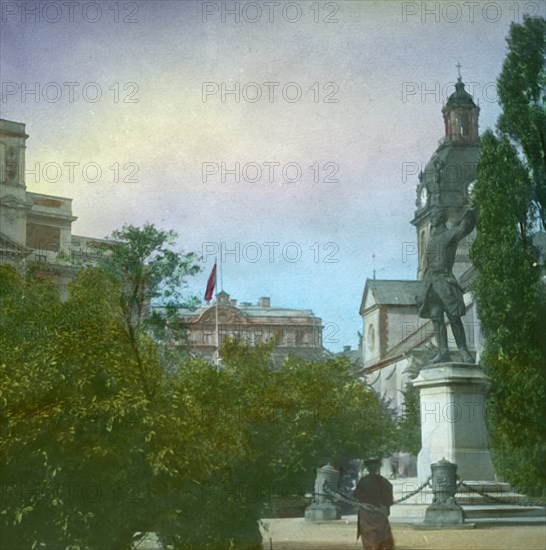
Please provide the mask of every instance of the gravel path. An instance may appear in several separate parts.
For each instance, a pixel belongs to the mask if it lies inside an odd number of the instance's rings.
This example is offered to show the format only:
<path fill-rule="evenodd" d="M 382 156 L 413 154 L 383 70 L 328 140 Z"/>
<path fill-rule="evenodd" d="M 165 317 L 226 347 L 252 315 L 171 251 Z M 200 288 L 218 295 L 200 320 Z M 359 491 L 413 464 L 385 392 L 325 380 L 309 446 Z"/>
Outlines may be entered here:
<path fill-rule="evenodd" d="M 524 525 L 504 526 L 478 525 L 473 529 L 448 529 L 429 531 L 415 530 L 412 525 L 393 524 L 392 528 L 397 550 L 546 550 L 546 525 Z M 292 519 L 274 519 L 264 520 L 269 526 L 269 531 L 264 533 L 264 550 L 329 550 L 362 549 L 362 542 L 355 543 L 356 531 L 356 523 L 353 518 L 323 523 L 310 523 L 301 518 Z"/>

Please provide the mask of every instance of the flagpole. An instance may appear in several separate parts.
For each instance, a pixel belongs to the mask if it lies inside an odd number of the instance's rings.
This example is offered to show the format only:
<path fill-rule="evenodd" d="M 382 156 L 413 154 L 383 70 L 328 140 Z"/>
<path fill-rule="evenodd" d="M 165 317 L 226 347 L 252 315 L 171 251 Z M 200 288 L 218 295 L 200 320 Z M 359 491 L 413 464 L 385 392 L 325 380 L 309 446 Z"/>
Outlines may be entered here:
<path fill-rule="evenodd" d="M 218 310 L 218 285 L 215 286 L 216 294 L 215 319 L 216 339 L 216 354 L 215 361 L 217 369 L 219 368 L 219 361 L 220 357 L 219 352 L 220 343 L 219 336 Z M 217 256 L 214 263 L 217 265 Z M 221 268 L 221 256 L 220 258 L 220 270 Z"/>
<path fill-rule="evenodd" d="M 222 257 L 221 244 L 223 243 L 220 243 L 220 284 L 220 288 L 223 292 L 223 270 Z"/>

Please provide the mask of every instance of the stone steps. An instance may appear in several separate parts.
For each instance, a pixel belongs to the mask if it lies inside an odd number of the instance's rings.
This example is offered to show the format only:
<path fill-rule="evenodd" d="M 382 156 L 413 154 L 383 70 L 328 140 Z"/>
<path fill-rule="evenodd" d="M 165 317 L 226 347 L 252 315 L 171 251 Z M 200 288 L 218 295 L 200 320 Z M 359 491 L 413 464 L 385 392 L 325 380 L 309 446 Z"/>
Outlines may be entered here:
<path fill-rule="evenodd" d="M 531 506 L 526 507 L 520 506 L 492 505 L 478 505 L 468 506 L 462 505 L 463 508 L 468 519 L 481 519 L 494 517 L 503 518 L 508 518 L 512 517 L 516 518 L 539 518 L 546 519 L 546 509 L 541 507 Z"/>
<path fill-rule="evenodd" d="M 508 483 L 500 482 L 467 481 L 465 484 L 480 492 L 484 493 L 507 504 L 517 505 L 521 503 L 525 504 L 528 499 L 525 495 L 515 492 Z M 496 504 L 496 502 L 490 500 L 485 496 L 471 490 L 463 486 L 458 489 L 455 497 L 457 502 L 462 505 L 465 504 L 471 505 L 476 504 Z M 393 493 L 395 501 L 402 498 L 416 489 L 420 485 L 416 478 L 409 478 L 402 480 L 393 480 Z M 428 486 L 418 493 L 404 502 L 411 504 L 431 504 L 433 499 L 432 487 Z"/>
<path fill-rule="evenodd" d="M 536 507 L 519 507 L 499 505 L 489 506 L 463 506 L 462 507 L 465 513 L 466 522 L 471 523 L 480 523 L 503 524 L 507 523 L 536 524 L 546 524 L 546 514 L 544 508 Z M 391 515 L 389 519 L 391 523 L 420 523 L 424 521 L 427 505 L 396 505 L 391 508 Z"/>
<path fill-rule="evenodd" d="M 464 511 L 468 522 L 479 523 L 521 523 L 530 524 L 546 522 L 546 509 L 542 506 L 528 506 L 518 505 L 516 501 L 525 502 L 526 497 L 514 491 L 508 483 L 485 481 L 467 481 L 467 485 L 505 502 L 499 503 L 493 502 L 482 496 L 471 491 L 464 487 L 460 487 L 455 497 L 457 503 L 461 505 Z M 392 507 L 390 520 L 395 523 L 418 523 L 423 521 L 427 506 L 432 503 L 433 494 L 430 485 L 403 503 L 397 504 Z M 416 478 L 405 478 L 401 479 L 391 480 L 395 500 L 403 497 L 421 485 Z"/>

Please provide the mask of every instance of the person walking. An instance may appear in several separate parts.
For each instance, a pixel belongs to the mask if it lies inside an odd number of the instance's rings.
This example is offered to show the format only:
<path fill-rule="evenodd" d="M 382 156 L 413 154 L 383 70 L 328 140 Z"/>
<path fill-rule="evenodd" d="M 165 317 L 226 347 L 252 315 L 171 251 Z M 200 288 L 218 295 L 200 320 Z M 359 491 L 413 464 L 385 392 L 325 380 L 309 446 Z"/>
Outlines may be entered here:
<path fill-rule="evenodd" d="M 398 453 L 394 453 L 391 457 L 390 460 L 391 474 L 389 479 L 396 479 L 398 471 L 399 459 Z"/>
<path fill-rule="evenodd" d="M 369 473 L 359 480 L 353 494 L 354 498 L 367 506 L 359 508 L 357 527 L 357 539 L 361 537 L 364 550 L 394 550 L 395 546 L 388 518 L 393 501 L 393 488 L 391 483 L 379 474 L 381 462 L 379 458 L 372 458 L 364 462 Z"/>

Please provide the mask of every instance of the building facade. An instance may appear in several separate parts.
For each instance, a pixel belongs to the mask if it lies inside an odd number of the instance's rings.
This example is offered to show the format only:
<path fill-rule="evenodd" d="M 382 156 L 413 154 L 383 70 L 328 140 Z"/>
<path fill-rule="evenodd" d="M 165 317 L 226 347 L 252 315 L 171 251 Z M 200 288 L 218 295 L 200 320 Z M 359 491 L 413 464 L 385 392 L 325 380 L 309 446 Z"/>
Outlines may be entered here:
<path fill-rule="evenodd" d="M 104 240 L 72 235 L 72 223 L 77 219 L 72 212 L 72 199 L 28 191 L 25 182 L 25 164 L 26 142 L 29 136 L 25 133 L 25 124 L 6 120 L 0 118 L 0 263 L 7 263 L 20 268 L 33 268 L 36 272 L 54 280 L 59 286 L 62 295 L 66 296 L 68 283 L 74 278 L 80 266 L 96 261 L 98 244 Z"/>
<path fill-rule="evenodd" d="M 179 310 L 176 316 L 176 324 L 180 329 L 177 344 L 185 346 L 190 353 L 214 361 L 217 348 L 217 334 L 220 346 L 227 337 L 239 340 L 251 347 L 270 341 L 277 334 L 279 341 L 273 353 L 274 360 L 280 360 L 289 355 L 297 355 L 311 360 L 329 356 L 329 352 L 322 347 L 322 320 L 314 315 L 311 310 L 273 307 L 268 297 L 263 297 L 255 304 L 244 302 L 239 303 L 226 292 L 222 291 L 217 294 L 217 302 L 201 308 L 194 312 Z M 156 308 L 157 313 L 164 314 L 163 308 Z"/>

